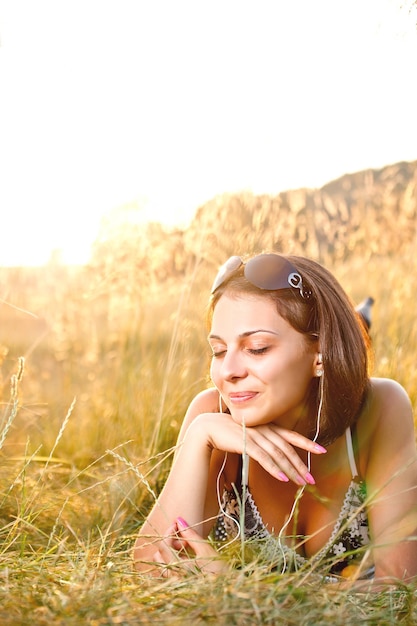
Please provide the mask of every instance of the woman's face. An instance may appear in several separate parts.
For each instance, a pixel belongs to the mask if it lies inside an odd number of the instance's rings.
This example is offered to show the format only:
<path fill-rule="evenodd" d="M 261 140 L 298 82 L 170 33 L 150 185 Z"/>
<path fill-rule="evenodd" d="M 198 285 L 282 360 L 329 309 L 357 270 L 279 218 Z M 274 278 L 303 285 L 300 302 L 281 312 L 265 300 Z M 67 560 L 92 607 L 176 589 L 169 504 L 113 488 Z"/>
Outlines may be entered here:
<path fill-rule="evenodd" d="M 236 422 L 252 426 L 273 422 L 290 429 L 304 416 L 306 394 L 314 374 L 317 355 L 315 346 L 308 343 L 304 337 L 279 315 L 273 302 L 267 297 L 249 295 L 233 296 L 223 294 L 214 308 L 209 342 L 213 353 L 211 369 L 211 377 Z"/>

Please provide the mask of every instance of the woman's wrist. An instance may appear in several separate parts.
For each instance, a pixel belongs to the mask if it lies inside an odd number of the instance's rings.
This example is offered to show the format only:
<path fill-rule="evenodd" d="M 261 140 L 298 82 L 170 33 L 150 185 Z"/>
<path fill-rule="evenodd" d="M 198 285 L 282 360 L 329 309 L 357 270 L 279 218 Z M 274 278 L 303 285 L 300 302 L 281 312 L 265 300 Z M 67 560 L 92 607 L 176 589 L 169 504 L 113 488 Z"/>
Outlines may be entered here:
<path fill-rule="evenodd" d="M 213 414 L 204 413 L 195 418 L 188 428 L 184 437 L 183 444 L 191 443 L 195 446 L 196 445 L 205 448 L 211 452 L 214 447 L 212 438 L 210 434 L 211 416 Z"/>

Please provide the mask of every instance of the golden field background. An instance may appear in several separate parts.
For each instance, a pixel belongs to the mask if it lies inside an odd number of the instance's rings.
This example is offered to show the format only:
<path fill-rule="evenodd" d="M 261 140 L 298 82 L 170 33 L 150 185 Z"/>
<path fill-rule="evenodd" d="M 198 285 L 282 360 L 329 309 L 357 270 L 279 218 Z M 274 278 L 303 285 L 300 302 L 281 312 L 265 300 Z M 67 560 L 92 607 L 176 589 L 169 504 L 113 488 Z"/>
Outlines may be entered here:
<path fill-rule="evenodd" d="M 393 377 L 403 384 L 417 409 L 417 318 L 416 313 L 417 161 L 345 176 L 318 190 L 298 190 L 271 197 L 245 193 L 222 196 L 199 208 L 188 230 L 166 230 L 160 225 L 133 226 L 122 217 L 117 223 L 105 224 L 94 246 L 91 262 L 84 267 L 68 267 L 52 262 L 44 268 L 0 268 L 0 337 L 1 381 L 0 446 L 1 462 L 0 499 L 1 540 L 0 589 L 0 623 L 24 623 L 34 614 L 36 623 L 76 623 L 81 618 L 96 624 L 166 622 L 267 623 L 286 623 L 360 623 L 390 624 L 405 619 L 417 619 L 414 590 L 403 588 L 359 603 L 346 593 L 330 598 L 328 589 L 313 590 L 297 579 L 261 579 L 244 577 L 215 583 L 208 594 L 207 581 L 149 583 L 131 571 L 130 545 L 166 475 L 178 429 L 190 399 L 208 383 L 209 354 L 204 317 L 211 282 L 216 269 L 228 256 L 270 250 L 308 255 L 332 269 L 356 304 L 371 294 L 375 300 L 371 333 L 374 352 L 373 375 Z M 284 605 L 287 622 L 280 622 Z"/>

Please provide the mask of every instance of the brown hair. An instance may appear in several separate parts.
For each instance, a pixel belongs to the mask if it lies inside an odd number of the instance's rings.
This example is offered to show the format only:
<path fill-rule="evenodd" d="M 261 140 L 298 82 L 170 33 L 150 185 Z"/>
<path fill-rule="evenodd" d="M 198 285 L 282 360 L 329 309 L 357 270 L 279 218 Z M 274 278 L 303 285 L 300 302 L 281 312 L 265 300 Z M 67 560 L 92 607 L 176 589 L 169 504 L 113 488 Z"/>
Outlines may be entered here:
<path fill-rule="evenodd" d="M 327 445 L 342 435 L 348 426 L 353 425 L 357 419 L 365 401 L 369 385 L 368 366 L 369 339 L 348 296 L 334 276 L 316 261 L 300 256 L 285 256 L 301 274 L 304 288 L 311 290 L 311 297 L 303 298 L 298 289 L 263 290 L 253 285 L 244 277 L 244 265 L 234 271 L 212 295 L 209 304 L 208 318 L 210 322 L 215 306 L 223 293 L 234 294 L 250 293 L 270 298 L 276 305 L 277 311 L 294 329 L 303 334 L 308 342 L 318 342 L 319 350 L 322 354 L 324 374 L 322 379 L 312 378 L 308 399 L 309 418 L 312 424 L 309 436 L 314 436 L 320 393 L 319 385 L 322 384 L 323 398 L 319 442 Z"/>

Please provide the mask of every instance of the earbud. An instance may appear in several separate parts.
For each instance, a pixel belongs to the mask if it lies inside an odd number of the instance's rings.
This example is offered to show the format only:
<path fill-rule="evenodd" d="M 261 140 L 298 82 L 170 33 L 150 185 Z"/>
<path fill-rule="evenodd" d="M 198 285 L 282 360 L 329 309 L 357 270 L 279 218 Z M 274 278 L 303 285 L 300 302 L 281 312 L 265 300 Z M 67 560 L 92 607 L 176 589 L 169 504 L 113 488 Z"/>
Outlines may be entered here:
<path fill-rule="evenodd" d="M 317 356 L 317 366 L 322 366 L 323 362 L 323 360 L 322 353 L 318 353 Z M 316 370 L 316 375 L 317 377 L 321 377 L 322 376 L 324 372 L 322 367 L 317 367 Z"/>

